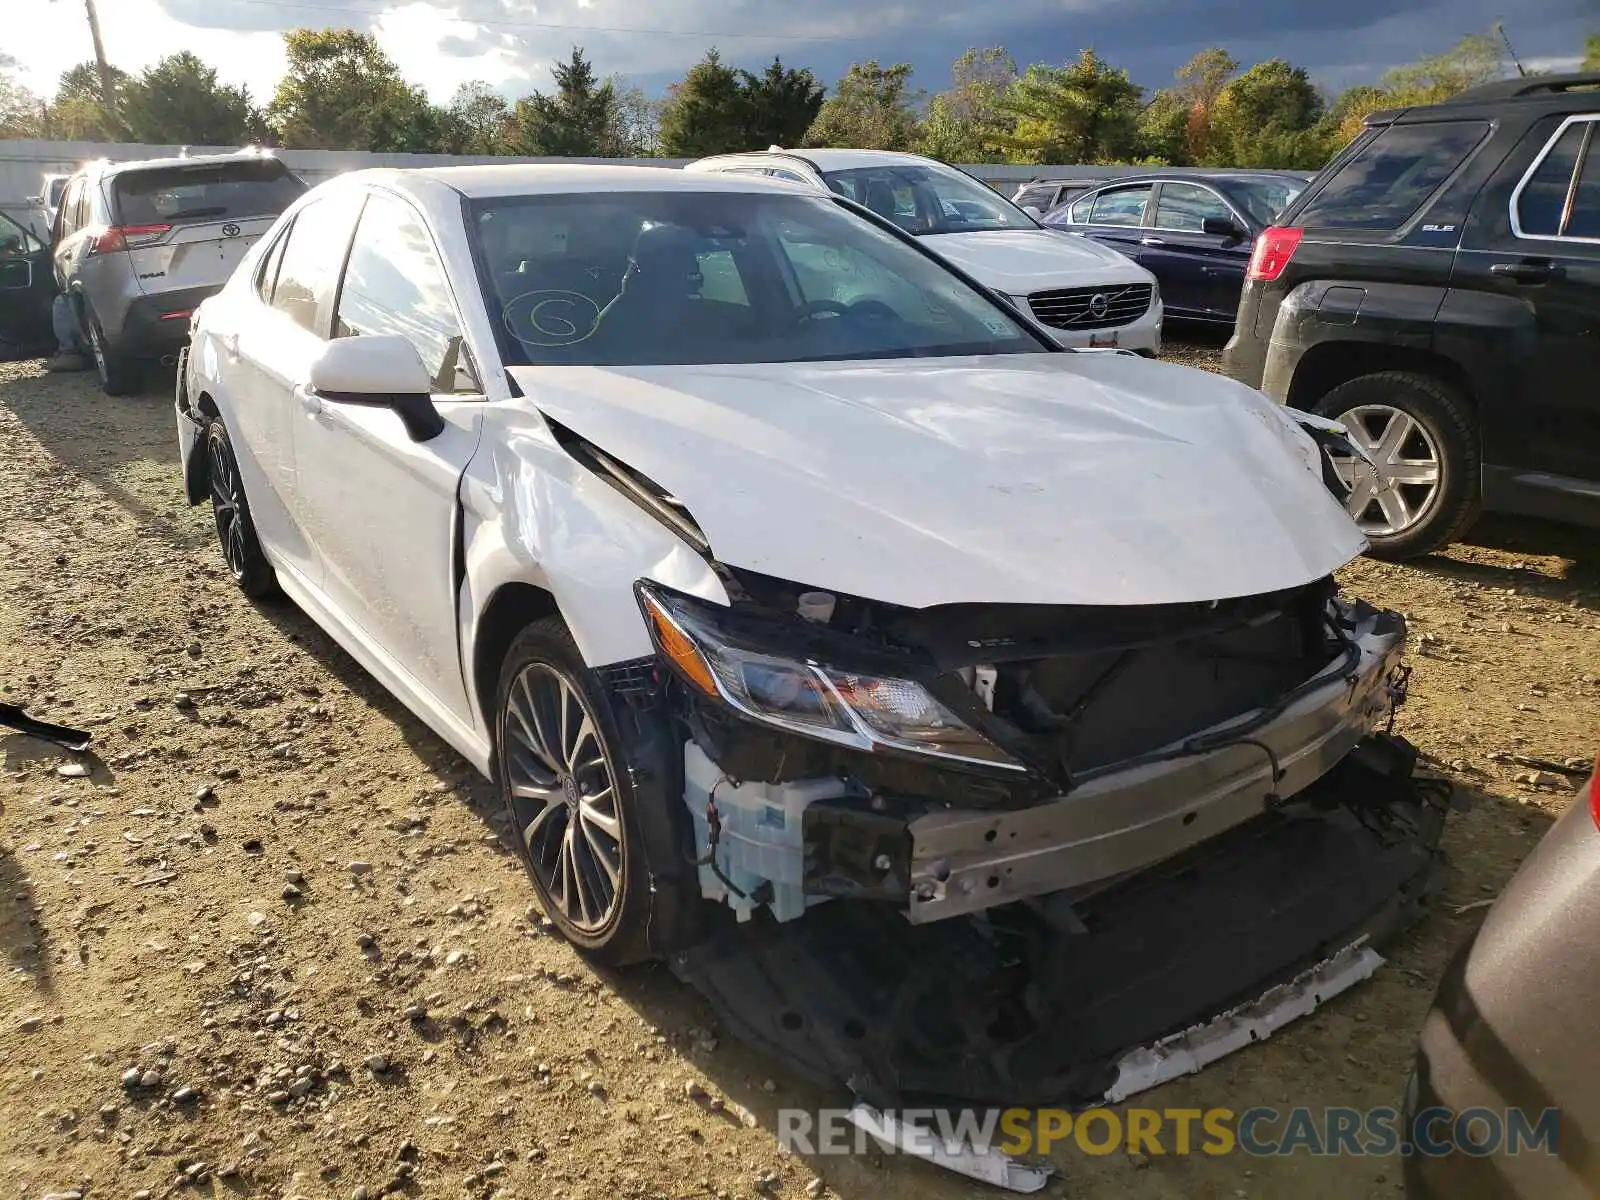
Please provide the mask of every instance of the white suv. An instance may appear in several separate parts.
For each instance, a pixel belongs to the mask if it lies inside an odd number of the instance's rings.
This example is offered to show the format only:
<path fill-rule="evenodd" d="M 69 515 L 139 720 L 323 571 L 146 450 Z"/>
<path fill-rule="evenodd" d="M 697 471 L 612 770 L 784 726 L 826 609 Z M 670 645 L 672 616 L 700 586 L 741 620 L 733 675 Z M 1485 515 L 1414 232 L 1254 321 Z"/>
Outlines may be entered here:
<path fill-rule="evenodd" d="M 828 190 L 861 204 L 910 233 L 925 238 L 927 245 L 985 286 L 1004 295 L 1062 345 L 1077 347 L 1119 347 L 1155 357 L 1160 351 L 1163 308 L 1155 276 L 1129 258 L 1090 239 L 1042 227 L 1030 215 L 981 182 L 951 166 L 918 155 L 857 149 L 784 150 L 776 147 L 768 151 L 710 157 L 687 165 L 686 171 L 757 175 Z"/>

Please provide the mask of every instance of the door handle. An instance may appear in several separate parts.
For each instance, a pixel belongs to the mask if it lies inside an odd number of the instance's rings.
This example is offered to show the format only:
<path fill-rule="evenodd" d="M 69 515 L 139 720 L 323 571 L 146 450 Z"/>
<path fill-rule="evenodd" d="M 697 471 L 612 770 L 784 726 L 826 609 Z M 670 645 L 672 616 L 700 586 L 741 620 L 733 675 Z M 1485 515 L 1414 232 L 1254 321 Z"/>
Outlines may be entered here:
<path fill-rule="evenodd" d="M 1164 239 L 1153 237 L 1142 237 L 1140 241 L 1142 245 L 1156 247 L 1164 246 L 1166 244 Z"/>
<path fill-rule="evenodd" d="M 1550 262 L 1525 261 L 1516 263 L 1494 263 L 1488 268 L 1491 274 L 1509 278 L 1518 283 L 1539 283 L 1565 278 L 1565 268 Z"/>
<path fill-rule="evenodd" d="M 323 400 L 311 389 L 306 385 L 298 385 L 293 389 L 295 398 L 299 405 L 306 413 L 314 415 L 319 414 L 324 410 Z"/>

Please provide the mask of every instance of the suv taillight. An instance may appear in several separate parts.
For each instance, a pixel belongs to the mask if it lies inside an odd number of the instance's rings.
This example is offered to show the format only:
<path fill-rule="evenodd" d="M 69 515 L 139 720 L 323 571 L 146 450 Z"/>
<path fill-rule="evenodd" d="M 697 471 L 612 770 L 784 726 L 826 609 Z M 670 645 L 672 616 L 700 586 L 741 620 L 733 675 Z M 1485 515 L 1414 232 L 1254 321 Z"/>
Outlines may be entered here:
<path fill-rule="evenodd" d="M 171 224 L 152 224 L 146 225 L 109 227 L 99 234 L 90 245 L 89 254 L 105 254 L 123 251 L 156 241 L 171 230 Z"/>
<path fill-rule="evenodd" d="M 1587 798 L 1591 814 L 1596 826 L 1600 828 L 1600 753 L 1597 753 L 1593 771 L 1587 783 Z"/>
<path fill-rule="evenodd" d="M 1291 259 L 1303 235 L 1303 229 L 1296 227 L 1281 227 L 1273 226 L 1264 230 L 1257 238 L 1247 270 L 1247 280 L 1270 282 L 1277 280 Z"/>

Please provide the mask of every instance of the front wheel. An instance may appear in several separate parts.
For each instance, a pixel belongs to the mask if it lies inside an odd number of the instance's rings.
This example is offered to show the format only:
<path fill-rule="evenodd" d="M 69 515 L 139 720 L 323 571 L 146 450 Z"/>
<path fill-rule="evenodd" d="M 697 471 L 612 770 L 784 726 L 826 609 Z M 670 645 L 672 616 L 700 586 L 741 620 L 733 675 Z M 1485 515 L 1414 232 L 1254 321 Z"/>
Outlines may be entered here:
<path fill-rule="evenodd" d="M 651 958 L 648 935 L 653 899 L 635 809 L 637 798 L 629 766 L 620 756 L 619 740 L 606 698 L 592 681 L 568 629 L 558 617 L 529 624 L 514 641 L 503 664 L 497 695 L 497 779 L 525 866 L 544 912 L 570 942 L 605 962 L 621 964 Z"/>
<path fill-rule="evenodd" d="M 225 424 L 220 417 L 212 417 L 206 427 L 204 436 L 214 521 L 220 546 L 235 584 L 248 596 L 254 599 L 274 595 L 278 591 L 275 572 L 263 552 L 251 516 L 237 462 Z"/>
<path fill-rule="evenodd" d="M 1469 404 L 1454 388 L 1431 376 L 1407 371 L 1385 371 L 1357 377 L 1333 389 L 1314 406 L 1317 413 L 1340 421 L 1371 462 L 1341 457 L 1334 464 L 1350 494 L 1345 505 L 1369 539 L 1371 557 L 1393 561 L 1419 557 L 1457 539 L 1475 520 L 1481 503 L 1480 460 L 1476 427 Z"/>

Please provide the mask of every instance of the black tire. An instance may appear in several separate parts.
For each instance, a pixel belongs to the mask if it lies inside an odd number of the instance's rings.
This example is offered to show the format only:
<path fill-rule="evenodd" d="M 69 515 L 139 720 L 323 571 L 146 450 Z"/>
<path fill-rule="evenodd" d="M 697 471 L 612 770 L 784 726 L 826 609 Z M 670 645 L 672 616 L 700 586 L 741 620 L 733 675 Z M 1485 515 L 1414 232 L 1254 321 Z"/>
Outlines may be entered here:
<path fill-rule="evenodd" d="M 126 396 L 138 394 L 143 386 L 143 371 L 141 362 L 116 351 L 109 344 L 96 319 L 90 313 L 86 322 L 91 361 L 93 362 L 102 392 L 109 396 Z"/>
<path fill-rule="evenodd" d="M 224 423 L 220 417 L 212 417 L 205 428 L 204 441 L 214 521 L 224 560 L 235 583 L 246 596 L 257 599 L 275 595 L 279 591 L 274 569 L 263 553 L 253 521 L 234 452 Z"/>
<path fill-rule="evenodd" d="M 649 939 L 657 899 L 651 885 L 632 766 L 621 757 L 617 724 L 604 692 L 596 685 L 563 621 L 552 616 L 530 624 L 515 638 L 504 659 L 496 693 L 496 779 L 517 846 L 543 911 L 571 943 L 600 962 L 623 965 L 655 957 Z M 565 743 L 573 730 L 581 728 L 580 716 L 594 727 L 592 743 L 580 733 L 573 744 L 578 771 L 551 770 L 535 745 L 558 737 Z M 561 731 L 546 720 L 535 733 L 512 710 L 513 692 L 523 712 L 533 703 L 552 717 L 563 685 L 578 702 Z M 563 847 L 586 833 L 589 839 L 565 860 L 574 865 L 574 876 L 561 877 Z M 614 820 L 617 837 L 593 822 Z M 543 789 L 550 778 L 544 799 L 527 792 L 536 783 Z M 610 898 L 602 913 L 599 904 L 609 884 Z M 580 919 L 586 902 L 594 919 Z M 602 874 L 602 856 L 615 875 Z"/>
<path fill-rule="evenodd" d="M 1478 429 L 1469 403 L 1455 388 L 1432 376 L 1411 371 L 1387 371 L 1359 376 L 1331 390 L 1314 406 L 1315 413 L 1335 419 L 1363 405 L 1386 406 L 1416 421 L 1436 448 L 1439 470 L 1438 486 L 1415 522 L 1392 534 L 1369 532 L 1370 557 L 1397 562 L 1422 556 L 1458 539 L 1475 522 L 1481 507 L 1481 465 Z"/>

